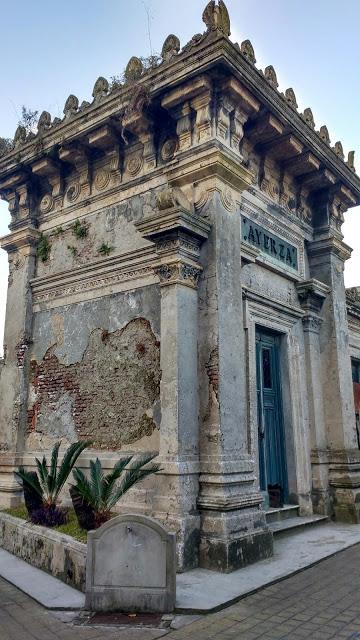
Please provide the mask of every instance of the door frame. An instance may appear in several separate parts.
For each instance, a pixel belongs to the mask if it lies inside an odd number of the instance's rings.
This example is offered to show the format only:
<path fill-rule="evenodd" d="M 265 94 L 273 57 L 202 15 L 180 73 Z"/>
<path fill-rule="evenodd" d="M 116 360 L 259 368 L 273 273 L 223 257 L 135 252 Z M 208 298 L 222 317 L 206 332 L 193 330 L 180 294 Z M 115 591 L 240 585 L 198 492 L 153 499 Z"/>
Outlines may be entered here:
<path fill-rule="evenodd" d="M 277 416 L 277 421 L 275 438 L 276 442 L 276 457 L 279 462 L 278 469 L 279 483 L 282 486 L 284 494 L 284 501 L 287 503 L 289 499 L 289 489 L 287 455 L 286 439 L 284 419 L 283 394 L 280 351 L 281 347 L 281 334 L 258 325 L 255 329 L 256 359 L 256 378 L 258 413 L 258 449 L 259 481 L 262 492 L 266 493 L 269 482 L 266 478 L 267 464 L 269 462 L 266 455 L 266 434 L 261 438 L 261 430 L 265 430 L 265 425 L 264 408 L 266 391 L 263 385 L 263 363 L 261 355 L 265 349 L 269 349 L 271 353 L 271 360 L 270 365 L 271 369 L 272 389 L 272 393 L 268 394 L 274 396 L 274 405 Z"/>

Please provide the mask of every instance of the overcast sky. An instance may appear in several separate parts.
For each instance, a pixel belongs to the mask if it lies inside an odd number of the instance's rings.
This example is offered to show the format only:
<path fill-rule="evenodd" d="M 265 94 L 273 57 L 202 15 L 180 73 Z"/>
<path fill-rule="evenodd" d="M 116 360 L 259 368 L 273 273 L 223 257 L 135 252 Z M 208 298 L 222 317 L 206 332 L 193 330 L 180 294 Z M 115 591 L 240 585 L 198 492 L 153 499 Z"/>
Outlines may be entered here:
<path fill-rule="evenodd" d="M 81 100 L 90 98 L 95 80 L 101 75 L 108 77 L 121 73 L 132 55 L 143 56 L 160 51 L 168 33 L 178 34 L 183 46 L 194 34 L 205 30 L 201 18 L 206 0 L 131 0 L 61 0 L 37 0 L 33 3 L 26 0 L 2 0 L 0 54 L 1 68 L 0 117 L 0 136 L 13 138 L 22 105 L 34 109 L 50 111 L 54 117 L 62 115 L 63 106 L 69 94 L 74 93 Z M 227 0 L 232 26 L 232 40 L 240 42 L 248 38 L 252 41 L 260 69 L 270 64 L 276 68 L 281 91 L 293 86 L 301 110 L 309 106 L 313 109 L 317 128 L 327 123 L 332 141 L 342 140 L 345 152 L 355 149 L 357 153 L 357 167 L 360 172 L 360 87 L 358 81 L 358 71 L 360 67 L 360 48 L 358 31 L 360 22 L 360 4 L 358 0 L 239 0 Z M 346 286 L 360 285 L 360 209 L 353 209 L 347 216 L 343 229 L 346 242 L 354 248 L 353 258 L 346 264 Z M 1 252 L 0 261 L 0 344 L 2 341 L 7 279 L 7 256 Z M 6 203 L 0 202 L 0 235 L 6 234 L 9 221 Z"/>

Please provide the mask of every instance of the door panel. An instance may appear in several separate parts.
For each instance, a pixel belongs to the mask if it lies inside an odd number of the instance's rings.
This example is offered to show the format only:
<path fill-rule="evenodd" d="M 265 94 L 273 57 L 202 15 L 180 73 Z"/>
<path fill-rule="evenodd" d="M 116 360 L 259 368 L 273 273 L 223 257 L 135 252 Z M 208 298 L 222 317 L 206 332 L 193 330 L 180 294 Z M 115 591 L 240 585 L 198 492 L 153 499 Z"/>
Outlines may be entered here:
<path fill-rule="evenodd" d="M 262 491 L 267 491 L 269 485 L 279 484 L 283 488 L 285 500 L 288 496 L 288 488 L 282 404 L 280 369 L 279 346 L 279 336 L 257 329 L 256 336 L 257 380 L 258 414 L 259 444 L 260 487 Z"/>

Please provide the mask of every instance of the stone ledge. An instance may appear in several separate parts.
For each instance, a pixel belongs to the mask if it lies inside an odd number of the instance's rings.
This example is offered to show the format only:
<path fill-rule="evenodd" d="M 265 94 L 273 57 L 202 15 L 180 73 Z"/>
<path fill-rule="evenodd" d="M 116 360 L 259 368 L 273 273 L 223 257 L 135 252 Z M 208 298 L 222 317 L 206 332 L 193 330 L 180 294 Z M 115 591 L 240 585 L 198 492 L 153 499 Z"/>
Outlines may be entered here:
<path fill-rule="evenodd" d="M 85 592 L 86 564 L 86 558 L 87 546 L 66 535 L 29 523 L 0 511 L 0 547 L 25 561 L 31 565 L 48 573 L 80 591 Z"/>

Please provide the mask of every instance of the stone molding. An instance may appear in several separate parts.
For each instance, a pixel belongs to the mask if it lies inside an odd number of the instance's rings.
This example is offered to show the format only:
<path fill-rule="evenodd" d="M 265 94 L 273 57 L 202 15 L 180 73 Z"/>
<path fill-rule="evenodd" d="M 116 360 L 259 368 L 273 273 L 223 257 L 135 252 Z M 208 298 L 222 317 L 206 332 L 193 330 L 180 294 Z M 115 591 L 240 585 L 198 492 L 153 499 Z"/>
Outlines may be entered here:
<path fill-rule="evenodd" d="M 0 247 L 10 254 L 17 252 L 24 256 L 29 255 L 36 255 L 36 247 L 41 234 L 34 226 L 28 226 L 1 238 L 0 239 Z"/>
<path fill-rule="evenodd" d="M 76 273 L 72 270 L 32 280 L 31 285 L 33 293 L 33 304 L 38 305 L 73 296 L 77 294 L 85 294 L 86 292 L 138 279 L 142 279 L 142 285 L 153 284 L 152 277 L 156 256 L 150 247 L 137 251 L 104 259 L 86 266 L 78 267 Z"/>
<path fill-rule="evenodd" d="M 252 303 L 252 305 L 256 305 L 256 316 L 264 316 L 267 320 L 268 316 L 268 309 L 269 307 L 282 314 L 286 319 L 287 317 L 288 326 L 292 326 L 298 319 L 302 319 L 305 315 L 301 308 L 296 308 L 295 306 L 280 300 L 274 298 L 270 298 L 259 292 L 243 286 L 243 299 Z"/>
<path fill-rule="evenodd" d="M 239 510 L 258 507 L 263 503 L 263 496 L 259 493 L 238 494 L 234 496 L 227 493 L 221 496 L 217 496 L 212 493 L 206 496 L 206 486 L 208 483 L 208 478 L 201 480 L 202 490 L 197 501 L 198 507 L 202 510 L 219 511 L 223 511 L 227 512 L 240 509 Z M 225 489 L 222 485 L 221 490 Z"/>
<path fill-rule="evenodd" d="M 352 249 L 344 243 L 340 236 L 330 235 L 327 234 L 323 237 L 316 237 L 313 241 L 308 243 L 307 250 L 309 257 L 318 257 L 327 256 L 330 254 L 334 255 L 344 262 L 350 258 L 352 253 Z"/>
<path fill-rule="evenodd" d="M 197 154 L 189 154 L 181 159 L 178 164 L 167 171 L 167 178 L 170 185 L 181 188 L 190 189 L 196 184 L 194 202 L 196 210 L 201 209 L 209 199 L 212 193 L 216 191 L 220 193 L 224 206 L 230 211 L 234 211 L 240 193 L 248 188 L 252 182 L 252 175 L 248 169 L 240 163 L 237 156 L 229 149 L 220 145 L 215 140 L 197 148 Z"/>

